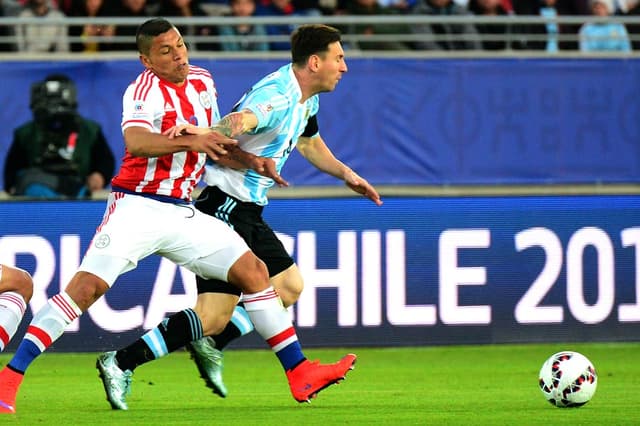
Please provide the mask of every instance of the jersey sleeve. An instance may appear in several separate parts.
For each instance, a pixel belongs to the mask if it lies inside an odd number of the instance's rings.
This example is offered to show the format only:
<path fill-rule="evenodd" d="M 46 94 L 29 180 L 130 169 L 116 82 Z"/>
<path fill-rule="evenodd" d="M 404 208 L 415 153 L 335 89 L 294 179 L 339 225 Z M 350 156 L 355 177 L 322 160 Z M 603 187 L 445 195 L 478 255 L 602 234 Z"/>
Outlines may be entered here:
<path fill-rule="evenodd" d="M 163 106 L 162 102 L 155 99 L 156 97 L 153 90 L 143 99 L 134 99 L 134 95 L 136 88 L 134 84 L 128 87 L 123 96 L 123 111 L 121 127 L 123 132 L 127 127 L 144 127 L 152 131 L 154 128 L 153 124 L 158 115 L 162 115 L 162 111 L 158 111 L 158 105 Z"/>
<path fill-rule="evenodd" d="M 309 109 L 310 116 L 308 120 L 305 128 L 301 136 L 304 137 L 314 137 L 319 135 L 319 126 L 317 118 L 317 114 L 319 110 L 319 98 L 317 94 L 307 101 Z"/>
<path fill-rule="evenodd" d="M 276 87 L 263 87 L 248 94 L 240 104 L 238 110 L 247 109 L 253 112 L 258 120 L 258 124 L 252 133 L 257 133 L 269 128 L 275 127 L 285 118 L 289 108 L 289 99 L 278 91 Z"/>
<path fill-rule="evenodd" d="M 317 115 L 312 115 L 309 119 L 303 132 L 301 135 L 303 137 L 313 137 L 317 135 L 318 135 L 319 131 L 317 119 Z"/>

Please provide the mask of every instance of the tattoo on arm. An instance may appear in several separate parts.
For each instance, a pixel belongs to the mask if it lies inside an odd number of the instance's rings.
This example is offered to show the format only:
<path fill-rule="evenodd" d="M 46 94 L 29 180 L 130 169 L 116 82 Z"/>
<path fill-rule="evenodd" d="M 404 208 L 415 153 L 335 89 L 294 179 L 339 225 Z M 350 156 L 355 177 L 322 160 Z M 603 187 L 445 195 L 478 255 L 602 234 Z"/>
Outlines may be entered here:
<path fill-rule="evenodd" d="M 233 137 L 237 136 L 246 132 L 243 123 L 243 117 L 242 112 L 235 112 L 226 115 L 217 123 L 211 129 L 218 131 L 228 137 Z"/>

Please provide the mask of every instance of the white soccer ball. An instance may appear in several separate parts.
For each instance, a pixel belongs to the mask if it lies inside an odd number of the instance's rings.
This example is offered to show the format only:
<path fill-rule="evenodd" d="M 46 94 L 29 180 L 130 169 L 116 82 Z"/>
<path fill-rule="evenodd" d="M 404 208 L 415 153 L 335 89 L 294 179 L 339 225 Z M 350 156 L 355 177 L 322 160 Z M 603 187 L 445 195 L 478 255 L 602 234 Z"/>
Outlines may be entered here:
<path fill-rule="evenodd" d="M 593 396 L 597 387 L 597 374 L 594 366 L 584 355 L 573 351 L 562 351 L 554 354 L 545 361 L 539 373 L 539 387 L 546 400 L 557 407 L 579 407 L 587 403 Z"/>

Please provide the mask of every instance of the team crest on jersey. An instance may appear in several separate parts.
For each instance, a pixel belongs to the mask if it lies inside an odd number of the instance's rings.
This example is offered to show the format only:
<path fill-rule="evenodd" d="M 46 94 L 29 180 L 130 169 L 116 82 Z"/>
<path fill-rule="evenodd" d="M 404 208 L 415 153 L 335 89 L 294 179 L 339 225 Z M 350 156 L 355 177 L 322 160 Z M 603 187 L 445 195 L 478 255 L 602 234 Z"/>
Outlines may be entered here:
<path fill-rule="evenodd" d="M 206 109 L 210 109 L 212 106 L 212 101 L 211 97 L 209 93 L 205 91 L 203 91 L 199 93 L 199 101 L 201 105 L 202 106 Z"/>
<path fill-rule="evenodd" d="M 136 102 L 135 101 L 134 107 L 134 111 L 139 112 L 143 112 L 144 110 L 144 102 L 140 101 Z"/>
<path fill-rule="evenodd" d="M 197 116 L 193 115 L 189 117 L 188 122 L 193 125 L 196 126 L 198 125 L 198 120 Z"/>
<path fill-rule="evenodd" d="M 110 237 L 106 234 L 101 234 L 97 236 L 96 237 L 94 241 L 94 246 L 99 249 L 107 247 L 110 243 Z"/>
<path fill-rule="evenodd" d="M 270 104 L 258 104 L 256 107 L 261 113 L 265 115 L 273 110 L 273 106 Z"/>

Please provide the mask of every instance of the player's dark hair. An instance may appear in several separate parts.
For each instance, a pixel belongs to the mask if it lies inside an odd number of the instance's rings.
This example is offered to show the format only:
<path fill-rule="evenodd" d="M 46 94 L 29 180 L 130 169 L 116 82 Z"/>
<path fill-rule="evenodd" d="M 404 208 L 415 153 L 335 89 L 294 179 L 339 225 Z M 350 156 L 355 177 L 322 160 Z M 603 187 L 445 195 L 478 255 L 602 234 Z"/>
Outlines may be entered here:
<path fill-rule="evenodd" d="M 297 65 L 304 65 L 310 56 L 321 54 L 328 52 L 330 44 L 341 41 L 341 34 L 339 30 L 330 26 L 322 24 L 306 24 L 299 27 L 294 31 L 291 37 L 291 48 L 292 62 Z"/>
<path fill-rule="evenodd" d="M 141 54 L 148 55 L 150 51 L 153 39 L 153 38 L 170 30 L 176 27 L 164 18 L 153 18 L 144 22 L 137 28 L 136 37 L 136 43 L 138 50 Z"/>

